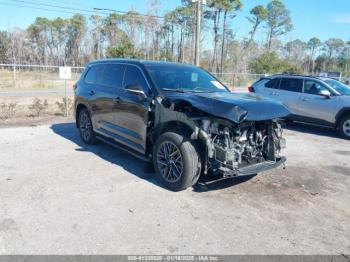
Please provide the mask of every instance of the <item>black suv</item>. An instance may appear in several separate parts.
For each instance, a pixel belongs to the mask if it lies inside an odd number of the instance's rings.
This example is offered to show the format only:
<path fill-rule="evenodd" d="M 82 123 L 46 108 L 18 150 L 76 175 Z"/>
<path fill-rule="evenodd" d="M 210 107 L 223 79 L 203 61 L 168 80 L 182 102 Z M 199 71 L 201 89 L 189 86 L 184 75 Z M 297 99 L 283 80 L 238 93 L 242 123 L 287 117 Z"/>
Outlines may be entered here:
<path fill-rule="evenodd" d="M 164 62 L 113 59 L 92 62 L 88 64 L 80 79 L 75 86 L 75 108 L 76 124 L 85 143 L 92 144 L 99 140 L 126 151 L 143 160 L 153 162 L 156 173 L 165 186 L 175 191 L 182 190 L 195 184 L 201 174 L 213 173 L 227 177 L 243 175 L 251 175 L 274 168 L 284 163 L 286 159 L 280 155 L 280 150 L 286 145 L 278 119 L 289 115 L 289 111 L 279 102 L 261 98 L 253 94 L 233 94 L 219 81 L 205 70 L 189 65 Z"/>

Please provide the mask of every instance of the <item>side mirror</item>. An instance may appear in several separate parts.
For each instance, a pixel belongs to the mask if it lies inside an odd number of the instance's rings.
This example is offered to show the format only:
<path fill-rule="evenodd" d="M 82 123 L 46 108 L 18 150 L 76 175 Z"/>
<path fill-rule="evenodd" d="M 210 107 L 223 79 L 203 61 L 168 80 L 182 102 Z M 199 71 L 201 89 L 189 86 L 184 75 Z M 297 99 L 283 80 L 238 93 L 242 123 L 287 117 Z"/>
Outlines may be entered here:
<path fill-rule="evenodd" d="M 331 95 L 330 91 L 326 90 L 321 90 L 321 92 L 319 93 L 321 96 L 325 96 L 324 97 L 329 99 L 331 96 Z"/>
<path fill-rule="evenodd" d="M 146 95 L 143 89 L 140 85 L 132 84 L 127 86 L 126 85 L 125 89 L 128 93 L 141 96 L 142 98 L 146 98 Z"/>

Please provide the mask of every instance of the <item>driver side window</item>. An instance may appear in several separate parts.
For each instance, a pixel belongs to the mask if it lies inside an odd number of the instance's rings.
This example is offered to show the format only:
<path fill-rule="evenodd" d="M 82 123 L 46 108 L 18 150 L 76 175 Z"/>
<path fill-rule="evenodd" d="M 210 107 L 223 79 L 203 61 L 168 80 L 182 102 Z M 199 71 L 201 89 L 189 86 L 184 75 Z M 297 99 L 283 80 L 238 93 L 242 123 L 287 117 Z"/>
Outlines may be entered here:
<path fill-rule="evenodd" d="M 146 94 L 149 94 L 149 89 L 146 81 L 141 71 L 137 67 L 128 65 L 130 66 L 127 66 L 124 78 L 124 88 L 130 85 L 136 85 L 141 86 Z"/>
<path fill-rule="evenodd" d="M 307 94 L 316 95 L 320 95 L 322 91 L 328 91 L 328 90 L 325 86 L 318 82 L 313 80 L 305 80 L 304 83 L 304 93 Z"/>

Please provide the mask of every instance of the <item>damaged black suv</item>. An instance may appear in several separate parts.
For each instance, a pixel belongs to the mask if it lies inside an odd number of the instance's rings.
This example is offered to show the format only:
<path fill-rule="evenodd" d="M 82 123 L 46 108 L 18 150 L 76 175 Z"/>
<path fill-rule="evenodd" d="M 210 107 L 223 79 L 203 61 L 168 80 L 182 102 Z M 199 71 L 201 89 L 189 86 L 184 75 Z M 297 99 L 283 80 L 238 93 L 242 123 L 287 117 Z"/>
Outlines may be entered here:
<path fill-rule="evenodd" d="M 219 81 L 205 70 L 189 65 L 164 62 L 114 59 L 92 62 L 88 64 L 80 79 L 75 86 L 75 109 L 76 123 L 82 139 L 85 143 L 92 144 L 99 140 L 126 151 L 143 160 L 152 162 L 156 172 L 163 184 L 174 191 L 183 190 L 195 184 L 201 174 L 211 173 L 227 177 L 233 177 L 243 175 L 251 175 L 277 167 L 285 162 L 286 158 L 280 155 L 280 150 L 285 147 L 285 141 L 282 135 L 282 130 L 278 120 L 289 115 L 289 111 L 281 103 L 259 97 L 253 94 L 233 94 Z"/>

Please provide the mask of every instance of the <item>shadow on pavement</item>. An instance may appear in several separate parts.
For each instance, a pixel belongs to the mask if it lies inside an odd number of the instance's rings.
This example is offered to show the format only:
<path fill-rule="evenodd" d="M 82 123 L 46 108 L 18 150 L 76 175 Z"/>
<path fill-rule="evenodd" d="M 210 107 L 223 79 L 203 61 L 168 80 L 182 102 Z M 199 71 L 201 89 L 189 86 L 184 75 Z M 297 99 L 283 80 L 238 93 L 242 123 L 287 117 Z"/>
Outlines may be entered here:
<path fill-rule="evenodd" d="M 101 142 L 94 145 L 88 145 L 83 142 L 80 137 L 78 130 L 75 125 L 75 123 L 62 123 L 58 124 L 53 124 L 51 128 L 53 132 L 62 137 L 75 143 L 78 147 L 75 151 L 84 151 L 91 152 L 103 159 L 111 163 L 119 166 L 138 177 L 156 185 L 162 187 L 162 186 L 155 177 L 154 172 L 148 172 L 147 164 L 135 157 L 123 151 L 119 151 L 111 146 L 108 145 Z"/>
<path fill-rule="evenodd" d="M 308 133 L 314 135 L 331 137 L 338 138 L 340 137 L 335 129 L 319 126 L 312 125 L 304 123 L 298 122 L 288 122 L 284 128 L 285 129 L 304 133 Z"/>
<path fill-rule="evenodd" d="M 54 133 L 74 143 L 79 147 L 75 151 L 86 151 L 91 152 L 103 159 L 113 164 L 120 166 L 127 171 L 153 184 L 166 189 L 158 180 L 155 175 L 154 171 L 150 171 L 150 165 L 143 162 L 137 158 L 132 156 L 125 152 L 119 151 L 111 146 L 108 145 L 101 142 L 95 145 L 88 145 L 82 142 L 78 131 L 76 128 L 75 123 L 61 123 L 57 124 L 53 124 L 51 127 Z M 197 184 L 193 186 L 193 192 L 204 192 L 223 189 L 229 187 L 251 180 L 252 176 L 226 179 L 211 175 L 207 176 L 202 176 Z"/>

